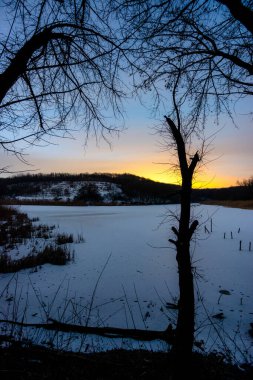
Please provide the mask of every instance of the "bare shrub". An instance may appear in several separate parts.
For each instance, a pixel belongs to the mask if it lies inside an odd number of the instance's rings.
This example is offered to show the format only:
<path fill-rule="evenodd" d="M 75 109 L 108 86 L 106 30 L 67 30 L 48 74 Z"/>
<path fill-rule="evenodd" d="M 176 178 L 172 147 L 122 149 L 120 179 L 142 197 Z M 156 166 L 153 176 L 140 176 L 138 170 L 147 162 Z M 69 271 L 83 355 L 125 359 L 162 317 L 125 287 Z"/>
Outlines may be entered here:
<path fill-rule="evenodd" d="M 58 234 L 56 238 L 56 244 L 61 245 L 69 243 L 73 243 L 74 242 L 73 235 L 74 234 L 66 234 L 62 233 L 64 234 Z"/>
<path fill-rule="evenodd" d="M 17 260 L 12 260 L 6 252 L 0 255 L 0 273 L 10 273 L 19 271 L 23 269 L 32 268 L 43 265 L 47 263 L 55 265 L 64 265 L 71 260 L 71 254 L 69 250 L 65 247 L 60 247 L 52 245 L 46 245 L 44 249 L 36 254 L 31 254 L 27 256 Z"/>

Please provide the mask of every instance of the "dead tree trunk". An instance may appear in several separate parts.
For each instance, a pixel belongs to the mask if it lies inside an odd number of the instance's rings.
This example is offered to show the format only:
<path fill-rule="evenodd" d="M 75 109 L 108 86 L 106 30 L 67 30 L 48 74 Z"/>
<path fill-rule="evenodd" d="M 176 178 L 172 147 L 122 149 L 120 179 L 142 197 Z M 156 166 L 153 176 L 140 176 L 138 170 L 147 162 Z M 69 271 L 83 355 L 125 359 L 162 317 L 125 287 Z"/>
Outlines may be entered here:
<path fill-rule="evenodd" d="M 7 320 L 0 320 L 0 323 L 29 328 L 29 327 L 33 328 L 49 330 L 65 332 L 70 333 L 76 333 L 94 335 L 100 336 L 113 339 L 114 338 L 127 338 L 142 341 L 162 340 L 170 344 L 173 342 L 174 332 L 171 323 L 165 331 L 146 330 L 136 329 L 129 329 L 110 327 L 97 327 L 78 325 L 65 323 L 49 318 L 47 323 L 26 323 L 17 321 Z M 11 336 L 1 336 L 0 342 L 9 340 Z"/>
<path fill-rule="evenodd" d="M 168 125 L 177 150 L 181 176 L 182 180 L 181 195 L 181 210 L 178 229 L 174 227 L 172 229 L 176 236 L 175 240 L 169 239 L 176 247 L 177 252 L 176 257 L 178 265 L 179 281 L 179 292 L 180 292 L 177 324 L 175 334 L 175 340 L 172 349 L 173 359 L 175 367 L 175 375 L 180 377 L 180 368 L 185 369 L 185 365 L 190 364 L 191 357 L 194 339 L 194 292 L 193 277 L 190 253 L 190 242 L 193 234 L 198 224 L 197 220 L 190 222 L 192 183 L 193 174 L 197 164 L 200 159 L 197 151 L 188 164 L 185 142 L 180 131 L 180 127 L 177 127 L 171 119 L 166 116 L 166 121 Z"/>

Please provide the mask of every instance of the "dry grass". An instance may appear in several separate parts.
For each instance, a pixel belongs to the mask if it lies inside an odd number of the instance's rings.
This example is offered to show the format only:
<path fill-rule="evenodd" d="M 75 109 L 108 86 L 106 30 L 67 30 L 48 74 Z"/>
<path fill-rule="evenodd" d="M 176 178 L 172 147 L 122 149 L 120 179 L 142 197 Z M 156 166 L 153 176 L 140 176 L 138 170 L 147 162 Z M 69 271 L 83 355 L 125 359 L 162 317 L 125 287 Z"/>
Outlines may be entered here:
<path fill-rule="evenodd" d="M 27 256 L 17 260 L 13 260 L 9 257 L 7 253 L 0 254 L 0 273 L 13 273 L 19 271 L 23 269 L 39 267 L 47 263 L 55 265 L 64 265 L 71 261 L 71 256 L 70 251 L 66 248 L 56 247 L 52 245 L 46 245 L 42 251 L 35 254 L 30 254 Z"/>
<path fill-rule="evenodd" d="M 6 380 L 12 379 L 19 380 L 23 379 L 40 380 L 71 380 L 82 379 L 91 380 L 95 379 L 114 380 L 143 379 L 166 380 L 170 377 L 171 371 L 171 359 L 168 353 L 143 351 L 139 350 L 134 351 L 128 350 L 116 350 L 91 354 L 80 354 L 59 352 L 38 347 L 33 347 L 11 346 L 13 347 L 0 349 L 0 367 L 1 379 Z M 247 371 L 241 371 L 236 367 L 231 365 L 225 364 L 219 355 L 202 356 L 198 354 L 194 354 L 192 362 L 191 375 L 194 380 L 248 380 L 252 379 L 252 368 L 248 368 Z M 190 379 L 189 368 L 187 368 L 187 375 L 185 379 Z"/>
<path fill-rule="evenodd" d="M 211 205 L 215 205 L 234 208 L 248 209 L 253 210 L 253 200 L 221 200 L 223 201 L 215 200 L 210 200 L 212 201 L 207 201 L 201 202 L 202 204 Z"/>
<path fill-rule="evenodd" d="M 71 261 L 72 254 L 66 244 L 73 243 L 73 234 L 59 234 L 54 236 L 52 232 L 55 228 L 55 226 L 49 226 L 41 224 L 35 225 L 33 223 L 34 221 L 38 221 L 38 219 L 33 220 L 28 217 L 27 214 L 19 212 L 16 208 L 0 205 L 0 273 L 9 273 L 16 272 L 23 269 L 40 267 L 44 264 L 48 263 L 56 265 L 64 265 Z M 21 244 L 23 244 L 31 238 L 39 239 L 44 241 L 50 239 L 48 244 L 44 245 L 43 249 L 37 249 L 33 250 L 26 256 L 20 259 L 12 259 L 10 254 L 11 250 Z"/>

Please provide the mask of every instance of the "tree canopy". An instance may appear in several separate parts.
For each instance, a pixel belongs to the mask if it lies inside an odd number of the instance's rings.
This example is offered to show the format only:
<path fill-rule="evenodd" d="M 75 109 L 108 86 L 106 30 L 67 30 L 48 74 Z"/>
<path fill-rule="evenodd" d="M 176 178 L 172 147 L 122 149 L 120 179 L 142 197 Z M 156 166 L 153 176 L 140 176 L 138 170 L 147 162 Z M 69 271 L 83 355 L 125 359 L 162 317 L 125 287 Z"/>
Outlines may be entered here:
<path fill-rule="evenodd" d="M 16 154 L 21 159 L 24 146 L 48 140 L 53 136 L 68 137 L 73 128 L 83 128 L 87 133 L 92 129 L 103 134 L 117 128 L 118 123 L 115 117 L 120 113 L 120 100 L 123 95 L 124 83 L 131 76 L 139 94 L 153 89 L 157 103 L 165 93 L 165 101 L 171 112 L 165 111 L 179 126 L 182 119 L 186 137 L 193 131 L 205 126 L 207 114 L 218 116 L 224 112 L 232 117 L 232 109 L 235 101 L 253 94 L 253 59 L 252 26 L 253 0 L 107 0 L 103 1 L 87 0 L 27 0 L 4 0 L 1 5 L 0 62 L 0 145 L 3 150 Z M 167 102 L 170 95 L 172 103 Z M 126 70 L 122 76 L 121 69 Z"/>
<path fill-rule="evenodd" d="M 134 65 L 138 74 L 136 84 L 139 89 L 144 90 L 153 88 L 159 101 L 161 93 L 161 88 L 168 88 L 167 94 L 173 94 L 172 107 L 176 104 L 178 109 L 184 110 L 185 124 L 193 128 L 204 125 L 207 115 L 212 113 L 217 116 L 223 111 L 232 116 L 232 105 L 237 100 L 253 94 L 253 38 L 253 0 L 247 0 L 183 0 L 118 0 L 117 12 L 127 21 L 122 26 L 123 33 L 128 34 L 130 29 L 132 33 L 129 45 L 134 57 Z"/>
<path fill-rule="evenodd" d="M 52 136 L 68 137 L 72 129 L 83 128 L 87 132 L 92 128 L 97 132 L 109 132 L 115 129 L 116 125 L 110 122 L 109 116 L 117 116 L 120 111 L 120 99 L 123 94 L 121 83 L 118 73 L 119 69 L 118 62 L 122 52 L 119 41 L 115 40 L 114 32 L 111 26 L 108 11 L 108 1 L 78 0 L 42 0 L 14 1 L 4 0 L 0 8 L 2 23 L 0 38 L 0 143 L 2 149 L 15 154 L 21 158 L 25 145 L 36 144 L 40 141 L 47 140 Z"/>

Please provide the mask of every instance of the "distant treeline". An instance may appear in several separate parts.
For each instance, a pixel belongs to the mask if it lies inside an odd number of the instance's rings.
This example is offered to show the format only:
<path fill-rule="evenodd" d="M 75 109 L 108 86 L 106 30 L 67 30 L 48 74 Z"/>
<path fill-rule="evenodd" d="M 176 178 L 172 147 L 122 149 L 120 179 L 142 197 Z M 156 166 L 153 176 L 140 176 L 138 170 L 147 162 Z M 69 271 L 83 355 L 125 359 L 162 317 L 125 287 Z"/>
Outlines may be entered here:
<path fill-rule="evenodd" d="M 79 181 L 98 182 L 105 182 L 117 184 L 128 199 L 138 199 L 143 202 L 152 203 L 162 202 L 167 203 L 178 203 L 180 199 L 180 186 L 152 181 L 152 180 L 130 174 L 92 173 L 94 174 L 84 173 L 79 174 L 59 173 L 53 173 L 49 174 L 34 174 L 18 175 L 6 178 L 0 178 L 0 198 L 33 194 L 38 194 L 43 186 L 43 183 L 53 183 L 66 181 L 71 182 Z M 193 202 L 213 200 L 249 200 L 253 199 L 253 191 L 252 180 L 250 179 L 237 186 L 227 188 L 209 189 L 194 189 L 192 195 Z"/>
<path fill-rule="evenodd" d="M 19 175 L 0 179 L 0 196 L 5 197 L 34 194 L 38 194 L 43 186 L 43 183 L 53 183 L 66 181 L 71 182 L 79 181 L 98 182 L 104 182 L 117 184 L 121 189 L 126 198 L 131 199 L 137 199 L 140 201 L 150 203 L 164 202 L 177 203 L 179 199 L 180 186 L 157 182 L 130 174 L 125 174 L 95 173 L 91 174 L 87 173 L 76 174 L 62 173 L 52 173 L 50 174 L 33 174 Z"/>
<path fill-rule="evenodd" d="M 211 189 L 200 189 L 202 190 L 195 189 L 193 192 L 193 201 L 197 201 L 220 200 L 220 201 L 227 200 L 235 201 L 238 200 L 252 200 L 253 198 L 253 189 L 247 186 L 241 185 L 242 186 L 237 186 L 225 188 Z"/>

